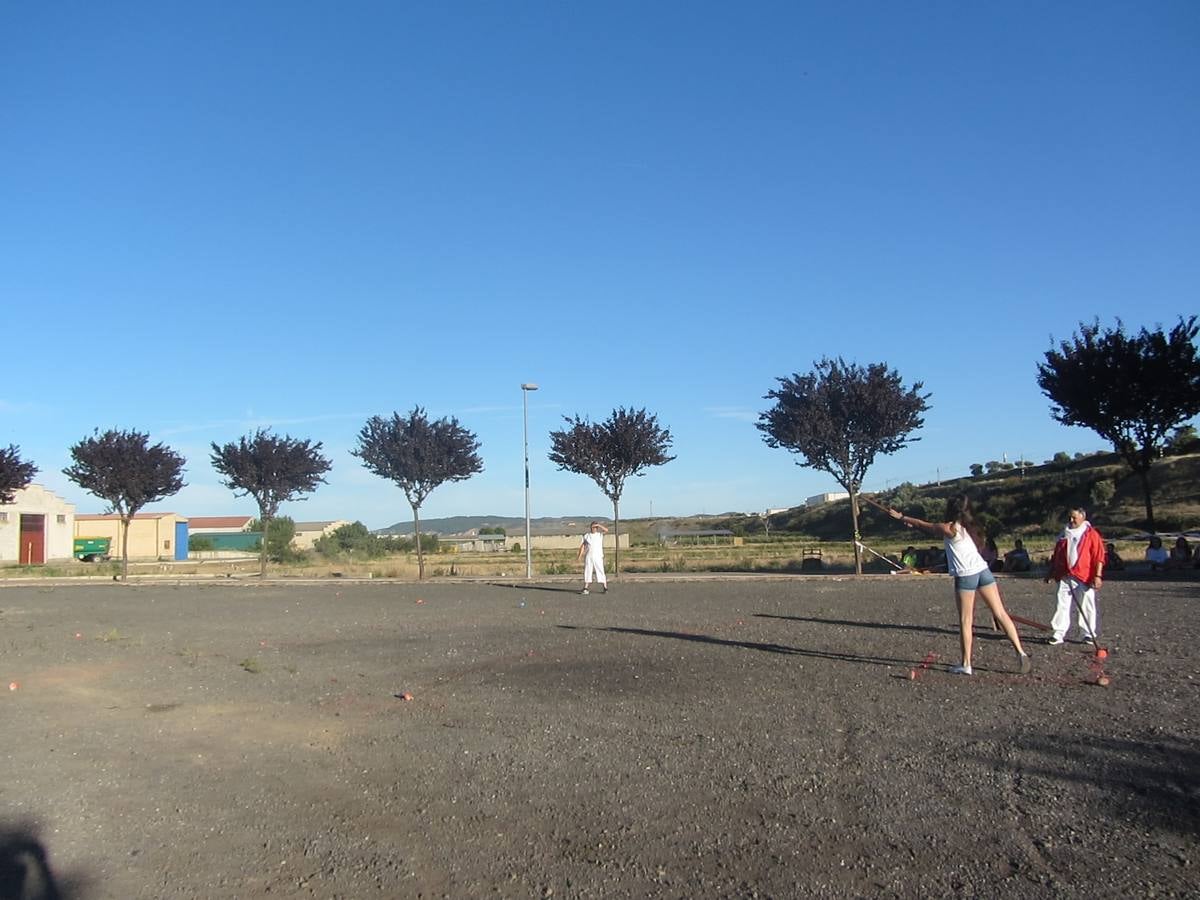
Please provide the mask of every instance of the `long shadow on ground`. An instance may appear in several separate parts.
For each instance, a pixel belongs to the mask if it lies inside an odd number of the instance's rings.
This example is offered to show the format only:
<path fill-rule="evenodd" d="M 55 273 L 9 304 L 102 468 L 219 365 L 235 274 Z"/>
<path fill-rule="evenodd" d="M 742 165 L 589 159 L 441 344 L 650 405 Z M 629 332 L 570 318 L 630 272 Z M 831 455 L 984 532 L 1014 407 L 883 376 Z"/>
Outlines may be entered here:
<path fill-rule="evenodd" d="M 1131 738 L 1120 738 L 1074 731 L 1056 734 L 1022 734 L 1010 740 L 1015 750 L 1013 767 L 1021 777 L 1092 785 L 1107 808 L 1106 815 L 1126 820 L 1135 817 L 1150 825 L 1166 828 L 1187 836 L 1194 836 L 1200 828 L 1200 749 L 1195 742 L 1170 734 Z M 985 765 L 995 766 L 996 760 L 989 756 L 980 758 Z"/>
<path fill-rule="evenodd" d="M 932 634 L 958 635 L 958 629 L 933 626 L 918 625 L 824 618 L 816 617 L 807 617 L 760 613 L 755 613 L 753 617 L 814 624 L 890 630 L 898 630 Z"/>
<path fill-rule="evenodd" d="M 774 643 L 729 640 L 701 634 L 614 626 L 602 627 L 589 627 L 566 625 L 560 625 L 556 627 L 571 630 L 589 630 L 649 637 L 672 639 L 711 645 L 812 658 L 888 667 L 902 666 L 909 667 L 912 661 L 905 659 L 816 650 Z"/>

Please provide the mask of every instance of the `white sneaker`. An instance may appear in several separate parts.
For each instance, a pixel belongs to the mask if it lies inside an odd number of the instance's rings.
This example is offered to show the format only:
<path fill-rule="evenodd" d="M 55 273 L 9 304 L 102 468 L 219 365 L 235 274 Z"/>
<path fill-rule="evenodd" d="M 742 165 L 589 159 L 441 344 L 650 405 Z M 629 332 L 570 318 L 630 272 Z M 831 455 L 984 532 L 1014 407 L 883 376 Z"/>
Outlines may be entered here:
<path fill-rule="evenodd" d="M 967 665 L 960 665 L 962 664 L 953 666 L 949 669 L 950 674 L 962 675 L 973 676 L 973 670 L 971 666 Z"/>
<path fill-rule="evenodd" d="M 1018 653 L 1019 661 L 1020 674 L 1028 674 L 1031 672 L 1032 668 L 1031 660 L 1027 653 Z"/>
<path fill-rule="evenodd" d="M 588 589 L 584 588 L 580 593 L 584 595 L 588 595 L 590 593 Z"/>
<path fill-rule="evenodd" d="M 1049 645 L 1054 646 L 1062 645 L 1066 643 L 1064 637 L 1057 636 L 1053 636 L 1048 642 Z"/>

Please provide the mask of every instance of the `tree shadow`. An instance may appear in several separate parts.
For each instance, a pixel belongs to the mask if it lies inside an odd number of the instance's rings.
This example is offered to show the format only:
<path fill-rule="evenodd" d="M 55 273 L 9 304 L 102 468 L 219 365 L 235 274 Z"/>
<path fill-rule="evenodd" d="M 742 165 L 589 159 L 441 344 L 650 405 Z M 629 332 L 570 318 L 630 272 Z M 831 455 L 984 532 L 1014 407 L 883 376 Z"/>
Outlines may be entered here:
<path fill-rule="evenodd" d="M 811 658 L 887 667 L 911 667 L 912 660 L 810 649 L 774 643 L 732 640 L 693 633 L 614 626 L 600 627 L 589 627 L 566 625 L 559 625 L 555 627 L 570 630 L 590 630 L 647 637 L 671 639 L 710 645 Z"/>
<path fill-rule="evenodd" d="M 828 618 L 795 616 L 761 613 L 755 613 L 753 617 L 816 624 L 887 630 L 897 630 L 928 634 L 958 635 L 957 627 L 952 628 L 924 625 L 917 625 L 850 620 Z M 977 636 L 982 637 L 991 636 L 986 633 Z"/>
<path fill-rule="evenodd" d="M 1111 816 L 1126 820 L 1136 819 L 1148 826 L 1165 828 L 1193 838 L 1200 829 L 1200 745 L 1195 741 L 1172 735 L 1150 735 L 1143 737 L 1121 738 L 1076 732 L 1057 734 L 1024 733 L 1007 740 L 1016 750 L 1011 765 L 1016 776 L 1024 779 L 1041 778 L 1052 781 L 1089 785 L 1095 788 Z M 998 765 L 994 757 L 975 754 L 988 766 Z"/>
<path fill-rule="evenodd" d="M 581 591 L 578 587 L 562 586 L 545 584 L 486 582 L 490 586 L 500 587 L 510 589 L 547 591 L 554 592 L 560 592 L 573 594 L 577 594 Z"/>
<path fill-rule="evenodd" d="M 85 879 L 78 875 L 56 878 L 50 866 L 46 849 L 40 840 L 38 827 L 27 821 L 13 824 L 0 823 L 0 900 L 83 900 Z"/>

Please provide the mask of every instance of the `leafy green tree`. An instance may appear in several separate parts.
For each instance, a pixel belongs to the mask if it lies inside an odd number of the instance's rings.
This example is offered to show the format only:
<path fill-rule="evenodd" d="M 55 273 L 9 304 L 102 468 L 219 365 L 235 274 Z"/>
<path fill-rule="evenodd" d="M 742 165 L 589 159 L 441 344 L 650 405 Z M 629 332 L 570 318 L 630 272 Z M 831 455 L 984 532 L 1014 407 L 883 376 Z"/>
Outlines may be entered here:
<path fill-rule="evenodd" d="M 1171 455 L 1182 455 L 1200 452 L 1200 435 L 1198 435 L 1194 426 L 1188 425 L 1176 428 L 1166 445 L 1166 454 Z"/>
<path fill-rule="evenodd" d="M 1198 328 L 1193 315 L 1166 331 L 1141 329 L 1136 335 L 1127 334 L 1119 318 L 1114 329 L 1102 329 L 1097 319 L 1091 325 L 1081 324 L 1078 333 L 1045 353 L 1045 362 L 1038 365 L 1037 384 L 1051 401 L 1051 417 L 1065 425 L 1089 428 L 1110 442 L 1139 478 L 1144 498 L 1148 530 L 1155 530 L 1150 470 L 1154 460 L 1161 455 L 1168 433 L 1200 413 L 1200 359 L 1195 342 Z"/>
<path fill-rule="evenodd" d="M 615 546 L 613 576 L 619 575 L 619 556 L 620 536 L 619 504 L 627 478 L 645 475 L 644 470 L 667 463 L 676 457 L 667 454 L 673 442 L 669 430 L 659 426 L 656 416 L 643 409 L 637 410 L 621 407 L 614 410 L 607 420 L 595 424 L 581 417 L 563 417 L 568 425 L 567 429 L 550 432 L 551 448 L 549 459 L 560 469 L 584 475 L 593 480 L 613 505 Z"/>
<path fill-rule="evenodd" d="M 856 574 L 862 573 L 859 527 L 858 496 L 863 479 L 877 454 L 893 454 L 917 438 L 910 435 L 922 425 L 929 395 L 921 393 L 922 382 L 905 389 L 897 372 L 880 363 L 863 366 L 825 357 L 807 374 L 778 379 L 780 386 L 764 396 L 776 405 L 761 414 L 757 426 L 769 447 L 783 448 L 800 456 L 796 464 L 827 472 L 849 492 L 854 542 Z"/>
<path fill-rule="evenodd" d="M 977 463 L 972 463 L 969 468 L 970 474 L 974 477 L 978 477 L 982 475 L 984 471 L 984 465 Z"/>
<path fill-rule="evenodd" d="M 111 512 L 119 515 L 122 525 L 122 581 L 128 581 L 128 536 L 129 524 L 136 513 L 147 505 L 173 495 L 186 486 L 183 480 L 184 458 L 161 443 L 151 445 L 147 434 L 132 430 L 127 431 L 111 429 L 103 433 L 98 431 L 69 448 L 73 464 L 62 471 L 70 480 L 107 503 Z"/>
<path fill-rule="evenodd" d="M 259 508 L 259 518 L 266 526 L 266 539 L 260 548 L 260 576 L 265 576 L 271 541 L 270 525 L 284 502 L 305 499 L 302 495 L 312 492 L 325 481 L 324 476 L 331 468 L 331 462 L 321 453 L 322 443 L 274 435 L 269 430 L 259 429 L 252 434 L 223 445 L 212 442 L 211 464 L 222 477 L 222 483 L 238 496 L 252 496 Z"/>
<path fill-rule="evenodd" d="M 431 421 L 420 406 L 416 406 L 406 417 L 394 412 L 390 418 L 372 416 L 360 431 L 357 448 L 351 451 L 369 471 L 398 485 L 412 508 L 414 519 L 414 539 L 417 545 L 419 578 L 424 579 L 424 552 L 419 530 L 419 509 L 431 491 L 443 483 L 466 480 L 484 468 L 478 453 L 480 445 L 474 434 L 461 426 L 456 418 L 448 417 Z"/>
<path fill-rule="evenodd" d="M 0 448 L 0 504 L 11 504 L 15 498 L 15 492 L 27 486 L 38 471 L 37 467 L 32 463 L 21 459 L 19 446 L 11 445 L 6 448 Z"/>
<path fill-rule="evenodd" d="M 293 547 L 293 542 L 296 532 L 295 522 L 289 516 L 276 516 L 268 519 L 265 532 L 262 519 L 255 519 L 248 523 L 248 531 L 267 535 L 265 542 L 260 538 L 258 545 L 260 560 L 264 557 L 276 562 L 287 562 L 302 558 L 302 554 Z"/>
<path fill-rule="evenodd" d="M 393 552 L 405 550 L 405 543 L 410 547 L 412 543 L 373 534 L 360 520 L 340 527 L 329 534 L 321 537 L 314 543 L 314 549 L 326 556 L 351 555 L 358 558 L 367 559 L 379 558 Z"/>
<path fill-rule="evenodd" d="M 211 551 L 215 550 L 215 543 L 213 539 L 204 535 L 189 535 L 188 548 L 189 552 Z"/>
<path fill-rule="evenodd" d="M 1098 510 L 1108 505 L 1114 497 L 1116 490 L 1113 480 L 1106 478 L 1098 480 L 1093 484 L 1089 493 L 1089 497 L 1093 510 Z"/>

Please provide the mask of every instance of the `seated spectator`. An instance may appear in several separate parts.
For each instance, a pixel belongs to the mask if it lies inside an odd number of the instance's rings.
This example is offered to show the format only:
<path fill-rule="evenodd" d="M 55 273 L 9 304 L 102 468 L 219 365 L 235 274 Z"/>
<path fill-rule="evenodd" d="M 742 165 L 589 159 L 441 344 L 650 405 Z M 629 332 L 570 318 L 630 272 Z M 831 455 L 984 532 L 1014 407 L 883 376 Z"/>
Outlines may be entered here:
<path fill-rule="evenodd" d="M 1021 539 L 1016 539 L 1013 550 L 1007 552 L 1004 556 L 1004 571 L 1009 572 L 1027 572 L 1031 570 L 1031 559 Z"/>
<path fill-rule="evenodd" d="M 1151 537 L 1145 553 L 1145 559 L 1149 562 L 1152 571 L 1162 570 L 1166 565 L 1169 559 L 1168 551 L 1163 546 L 1161 538 L 1156 535 Z"/>
<path fill-rule="evenodd" d="M 918 567 L 918 555 L 916 549 L 910 545 L 903 550 L 900 561 L 903 566 L 910 569 L 914 569 Z"/>
<path fill-rule="evenodd" d="M 1115 545 L 1111 542 L 1106 543 L 1106 551 L 1105 570 L 1110 571 L 1122 571 L 1125 567 L 1124 562 L 1116 550 Z"/>
<path fill-rule="evenodd" d="M 1183 535 L 1179 535 L 1176 540 L 1175 544 L 1171 550 L 1166 568 L 1174 569 L 1179 568 L 1186 568 L 1192 559 L 1192 552 L 1189 543 Z"/>
<path fill-rule="evenodd" d="M 999 557 L 999 553 L 995 538 L 988 536 L 984 545 L 979 551 L 982 558 L 988 564 L 989 570 L 994 572 L 1001 571 L 1002 567 L 1002 563 Z"/>

